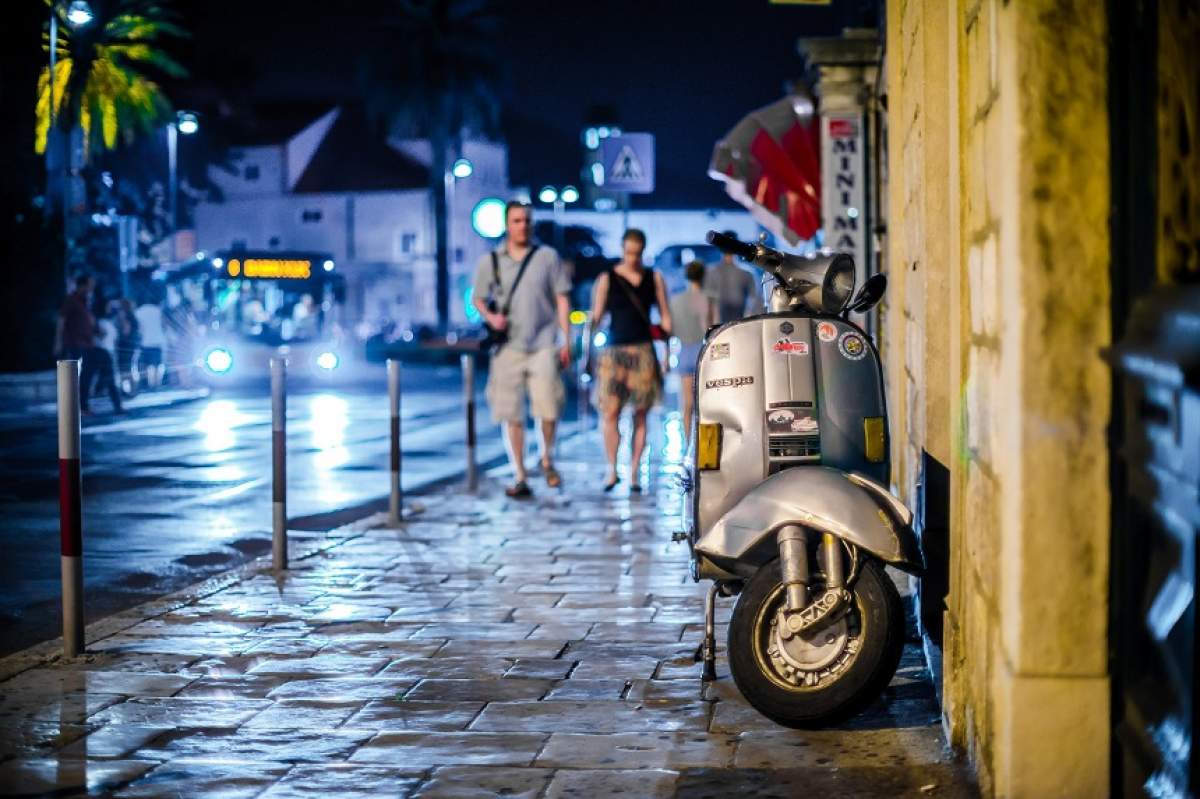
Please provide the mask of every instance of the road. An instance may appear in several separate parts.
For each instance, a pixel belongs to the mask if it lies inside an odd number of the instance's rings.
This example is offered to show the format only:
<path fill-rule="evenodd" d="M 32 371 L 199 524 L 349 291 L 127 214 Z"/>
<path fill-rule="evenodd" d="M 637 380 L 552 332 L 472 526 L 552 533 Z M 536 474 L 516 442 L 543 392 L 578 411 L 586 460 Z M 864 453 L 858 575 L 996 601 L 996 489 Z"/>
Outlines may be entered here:
<path fill-rule="evenodd" d="M 86 616 L 89 622 L 270 552 L 270 396 L 222 392 L 165 407 L 136 409 L 121 418 L 100 414 L 85 420 L 82 434 Z M 0 569 L 0 654 L 7 654 L 59 634 L 60 580 L 55 419 L 45 406 L 38 413 L 0 415 L 0 507 L 5 523 L 0 532 L 4 556 Z M 388 489 L 388 408 L 383 381 L 379 385 L 342 390 L 291 390 L 288 413 L 289 526 L 299 529 L 326 529 L 377 508 Z M 461 374 L 450 367 L 406 367 L 403 406 L 403 486 L 410 491 L 457 474 L 465 467 Z M 502 458 L 502 445 L 479 397 L 479 461 Z"/>

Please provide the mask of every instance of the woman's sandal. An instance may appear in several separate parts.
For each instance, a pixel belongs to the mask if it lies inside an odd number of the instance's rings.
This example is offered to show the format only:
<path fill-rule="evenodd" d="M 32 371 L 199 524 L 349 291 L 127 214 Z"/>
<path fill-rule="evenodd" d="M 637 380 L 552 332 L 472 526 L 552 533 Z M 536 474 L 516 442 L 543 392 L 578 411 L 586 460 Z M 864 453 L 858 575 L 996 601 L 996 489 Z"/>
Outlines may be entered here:
<path fill-rule="evenodd" d="M 505 495 L 511 498 L 527 498 L 532 497 L 532 492 L 527 483 L 523 480 L 517 482 L 512 485 L 505 488 Z"/>
<path fill-rule="evenodd" d="M 633 483 L 630 487 L 630 492 L 633 494 L 638 494 L 642 493 L 642 486 L 638 483 Z"/>
<path fill-rule="evenodd" d="M 552 488 L 559 488 L 562 484 L 562 477 L 552 465 L 542 462 L 542 468 L 543 474 L 546 480 L 547 485 Z"/>
<path fill-rule="evenodd" d="M 610 482 L 605 484 L 603 489 L 605 493 L 610 493 L 619 482 L 620 484 L 620 477 L 616 477 Z"/>

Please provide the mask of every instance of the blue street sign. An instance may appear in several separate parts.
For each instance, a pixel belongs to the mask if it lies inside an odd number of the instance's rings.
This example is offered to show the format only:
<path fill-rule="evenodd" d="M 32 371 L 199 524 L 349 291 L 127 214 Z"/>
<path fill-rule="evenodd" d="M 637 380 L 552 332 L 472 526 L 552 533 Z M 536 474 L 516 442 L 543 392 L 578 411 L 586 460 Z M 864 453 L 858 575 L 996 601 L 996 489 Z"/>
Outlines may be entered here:
<path fill-rule="evenodd" d="M 655 167 L 654 135 L 646 133 L 625 133 L 603 139 L 601 155 L 604 172 L 604 189 L 609 191 L 635 193 L 652 193 L 655 185 L 654 175 Z"/>

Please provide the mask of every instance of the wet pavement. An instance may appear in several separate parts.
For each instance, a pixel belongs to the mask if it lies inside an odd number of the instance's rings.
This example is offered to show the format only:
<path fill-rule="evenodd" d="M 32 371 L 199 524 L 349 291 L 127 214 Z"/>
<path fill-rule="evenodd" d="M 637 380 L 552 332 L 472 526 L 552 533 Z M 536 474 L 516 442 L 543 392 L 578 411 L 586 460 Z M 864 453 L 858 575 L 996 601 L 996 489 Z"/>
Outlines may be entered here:
<path fill-rule="evenodd" d="M 756 713 L 739 697 L 720 656 L 717 683 L 702 684 L 696 654 L 702 632 L 704 587 L 688 578 L 686 545 L 670 543 L 678 505 L 669 461 L 679 455 L 678 423 L 658 448 L 648 496 L 604 495 L 596 441 L 575 439 L 562 445 L 563 492 L 553 492 L 537 481 L 533 502 L 506 500 L 492 477 L 475 498 L 445 487 L 420 498 L 426 509 L 399 530 L 370 526 L 379 519 L 292 538 L 293 570 L 277 580 L 260 561 L 90 626 L 87 655 L 73 662 L 39 661 L 37 652 L 0 661 L 0 794 L 225 797 L 369 796 L 482 797 L 975 796 L 964 768 L 945 751 L 931 682 L 913 641 L 885 698 L 841 728 L 813 731 L 784 730 Z M 722 599 L 718 617 L 727 620 L 731 606 Z"/>
<path fill-rule="evenodd" d="M 87 610 L 89 621 L 187 585 L 268 552 L 270 545 L 270 396 L 262 391 L 170 391 L 138 395 L 123 418 L 104 414 L 108 402 L 96 402 L 98 413 L 85 419 L 82 430 Z M 0 529 L 0 546 L 7 555 L 0 564 L 0 656 L 58 634 L 59 562 L 57 443 L 53 403 L 19 411 L 0 411 L 0 510 L 6 522 Z M 380 367 L 380 383 L 362 386 L 293 387 L 289 399 L 289 513 L 294 527 L 322 529 L 368 512 L 370 503 L 388 492 L 388 406 Z M 404 486 L 411 491 L 458 474 L 465 466 L 461 376 L 456 367 L 404 367 Z M 498 435 L 480 411 L 480 460 L 502 456 Z"/>

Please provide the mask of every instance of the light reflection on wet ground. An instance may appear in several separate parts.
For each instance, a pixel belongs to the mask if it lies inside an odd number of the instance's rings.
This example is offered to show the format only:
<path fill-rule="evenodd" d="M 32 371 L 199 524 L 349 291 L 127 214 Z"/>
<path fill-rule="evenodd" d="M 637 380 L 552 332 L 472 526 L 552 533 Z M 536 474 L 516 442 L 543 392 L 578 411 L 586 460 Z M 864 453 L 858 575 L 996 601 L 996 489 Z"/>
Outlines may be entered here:
<path fill-rule="evenodd" d="M 974 796 L 963 770 L 945 750 L 932 688 L 917 646 L 910 643 L 885 698 L 839 728 L 805 732 L 783 729 L 756 713 L 738 694 L 720 651 L 717 683 L 703 685 L 695 655 L 702 631 L 704 586 L 687 577 L 687 546 L 668 542 L 679 523 L 672 463 L 657 456 L 672 447 L 660 439 L 644 475 L 648 495 L 604 494 L 596 439 L 569 441 L 559 463 L 567 488 L 555 493 L 536 480 L 534 501 L 507 501 L 493 475 L 474 498 L 455 488 L 423 497 L 428 509 L 401 529 L 342 531 L 337 545 L 308 559 L 296 559 L 286 576 L 256 573 L 92 643 L 84 660 L 39 666 L 0 683 L 0 783 L 30 794 L 215 797 L 246 796 L 634 796 L 639 797 Z M 731 610 L 728 599 L 718 605 L 720 639 Z"/>
<path fill-rule="evenodd" d="M 270 523 L 270 397 L 216 392 L 209 397 L 170 406 L 134 411 L 126 418 L 100 415 L 84 421 L 83 448 L 85 570 L 89 620 L 180 586 L 268 551 Z M 57 634 L 59 571 L 56 441 L 52 416 L 0 418 L 0 510 L 6 521 L 0 540 L 8 555 L 0 568 L 0 653 L 11 652 Z M 290 392 L 288 409 L 289 473 L 289 517 L 294 519 L 364 504 L 386 495 L 388 484 L 388 407 L 383 384 L 343 391 L 297 388 Z M 408 491 L 462 470 L 464 457 L 460 375 L 456 368 L 409 367 L 405 369 L 405 486 Z M 480 402 L 480 459 L 501 455 L 500 444 Z"/>

